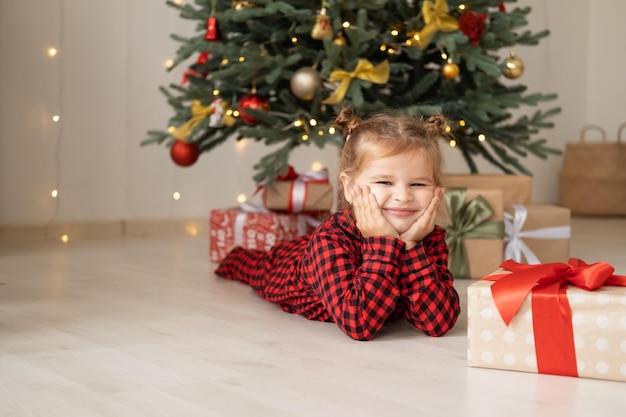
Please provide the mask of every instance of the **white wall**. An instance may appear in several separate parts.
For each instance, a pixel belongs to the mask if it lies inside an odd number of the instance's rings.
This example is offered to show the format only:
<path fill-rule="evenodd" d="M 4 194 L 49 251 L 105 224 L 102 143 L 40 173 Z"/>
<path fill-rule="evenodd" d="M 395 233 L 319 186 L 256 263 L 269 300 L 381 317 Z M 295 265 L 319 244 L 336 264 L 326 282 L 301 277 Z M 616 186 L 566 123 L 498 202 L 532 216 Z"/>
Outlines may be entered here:
<path fill-rule="evenodd" d="M 48 222 L 205 217 L 210 209 L 235 205 L 238 193 L 250 194 L 254 190 L 252 166 L 267 149 L 254 143 L 239 150 L 234 142 L 202 156 L 193 167 L 179 168 L 172 163 L 164 146 L 139 147 L 148 129 L 164 129 L 172 112 L 157 87 L 180 81 L 181 68 L 169 73 L 164 69 L 165 60 L 173 57 L 178 44 L 170 39 L 169 34 L 196 34 L 192 22 L 184 21 L 162 0 L 111 0 L 104 2 L 89 0 L 0 0 L 0 224 L 44 224 Z M 563 112 L 555 119 L 556 129 L 542 133 L 554 147 L 563 148 L 565 141 L 576 140 L 582 124 L 593 122 L 606 126 L 610 137 L 626 117 L 622 114 L 625 84 L 619 80 L 625 59 L 619 52 L 618 18 L 626 13 L 626 2 L 613 0 L 582 0 L 521 0 L 517 4 L 531 6 L 530 27 L 535 30 L 548 27 L 553 34 L 536 47 L 519 48 L 515 51 L 526 62 L 526 72 L 519 82 L 529 85 L 529 91 L 557 92 Z M 533 199 L 538 202 L 557 202 L 560 157 L 552 157 L 546 161 L 530 158 L 523 161 L 534 174 Z M 316 160 L 334 169 L 337 150 L 333 146 L 323 150 L 308 146 L 295 152 L 293 163 L 299 170 L 306 170 Z M 466 172 L 465 164 L 455 151 L 447 150 L 447 170 L 454 172 Z M 57 58 L 50 58 L 45 54 L 49 45 L 62 48 Z M 61 123 L 51 123 L 50 116 L 61 113 Z M 175 202 L 171 196 L 175 190 L 182 194 L 181 200 Z M 53 199 L 49 192 L 59 188 L 59 198 Z M 481 165 L 485 172 L 497 172 L 487 165 Z"/>

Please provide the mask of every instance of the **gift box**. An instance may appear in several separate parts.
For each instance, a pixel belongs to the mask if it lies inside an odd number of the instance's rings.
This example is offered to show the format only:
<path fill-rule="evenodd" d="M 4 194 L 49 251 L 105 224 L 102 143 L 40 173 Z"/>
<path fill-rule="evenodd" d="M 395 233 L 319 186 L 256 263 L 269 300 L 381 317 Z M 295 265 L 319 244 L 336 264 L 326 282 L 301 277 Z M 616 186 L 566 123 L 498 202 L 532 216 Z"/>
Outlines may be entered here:
<path fill-rule="evenodd" d="M 480 278 L 496 269 L 501 262 L 504 248 L 503 240 L 504 234 L 502 190 L 488 190 L 457 188 L 448 188 L 444 195 L 444 202 L 440 205 L 436 223 L 446 229 L 446 242 L 449 248 L 449 258 L 448 266 L 454 278 Z"/>
<path fill-rule="evenodd" d="M 247 249 L 253 249 L 267 251 L 277 243 L 286 240 L 292 240 L 314 229 L 320 222 L 322 216 L 316 217 L 284 213 L 271 212 L 260 207 L 254 207 L 250 208 L 244 205 L 240 207 L 227 209 L 215 209 L 210 212 L 209 253 L 210 261 L 220 262 L 234 246 L 241 246 Z"/>
<path fill-rule="evenodd" d="M 452 174 L 448 173 L 442 175 L 441 180 L 443 186 L 447 188 L 452 187 L 457 187 L 483 189 L 493 189 L 502 190 L 504 205 L 519 204 L 530 204 L 532 195 L 532 177 L 525 175 L 487 174 Z"/>
<path fill-rule="evenodd" d="M 262 185 L 263 195 L 263 204 L 267 209 L 275 211 L 283 211 L 289 213 L 317 213 L 330 211 L 333 207 L 334 199 L 333 189 L 328 180 L 328 172 L 326 169 L 299 174 L 289 167 L 288 173 L 280 177 L 270 185 Z"/>
<path fill-rule="evenodd" d="M 527 372 L 626 381 L 626 276 L 613 275 L 614 270 L 612 266 L 604 262 L 588 265 L 579 259 L 570 259 L 567 264 L 557 263 L 532 265 L 520 264 L 510 260 L 503 263 L 502 269 L 469 286 L 467 311 L 468 317 L 468 366 Z"/>
<path fill-rule="evenodd" d="M 505 228 L 505 243 L 504 260 L 508 259 L 531 264 L 558 262 L 566 262 L 569 258 L 569 250 L 571 230 L 570 222 L 571 214 L 568 208 L 547 204 L 516 205 L 506 205 L 504 214 Z"/>

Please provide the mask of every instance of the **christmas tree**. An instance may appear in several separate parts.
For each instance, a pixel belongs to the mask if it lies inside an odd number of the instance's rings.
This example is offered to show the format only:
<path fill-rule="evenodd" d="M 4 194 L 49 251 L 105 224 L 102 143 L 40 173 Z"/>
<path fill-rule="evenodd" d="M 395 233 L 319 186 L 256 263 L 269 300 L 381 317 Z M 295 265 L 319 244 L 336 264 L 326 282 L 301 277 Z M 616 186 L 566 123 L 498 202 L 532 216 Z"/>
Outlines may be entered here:
<path fill-rule="evenodd" d="M 527 87 L 511 81 L 524 73 L 523 61 L 513 53 L 503 54 L 501 50 L 519 45 L 535 45 L 549 34 L 548 29 L 535 33 L 525 29 L 530 8 L 511 7 L 515 0 L 416 1 L 398 0 L 253 0 L 195 0 L 194 5 L 168 1 L 168 5 L 177 9 L 182 18 L 198 20 L 198 35 L 190 38 L 172 35 L 180 44 L 173 66 L 188 64 L 182 81 L 161 89 L 174 111 L 165 131 L 149 131 L 144 144 L 156 143 L 170 145 L 172 158 L 180 165 L 192 165 L 199 154 L 210 151 L 227 140 L 251 138 L 273 146 L 255 165 L 255 181 L 271 181 L 287 167 L 290 153 L 295 147 L 313 144 L 321 148 L 330 144 L 341 146 L 341 137 L 332 124 L 341 106 L 351 106 L 361 118 L 379 110 L 394 109 L 402 112 L 425 115 L 441 112 L 450 120 L 450 144 L 461 152 L 471 172 L 479 172 L 475 160 L 482 157 L 504 172 L 530 174 L 519 160 L 531 154 L 543 158 L 558 151 L 547 146 L 545 139 L 532 139 L 540 130 L 554 126 L 549 120 L 560 108 L 540 109 L 539 104 L 556 99 L 556 94 L 526 93 Z M 526 106 L 534 107 L 529 116 L 520 110 Z"/>

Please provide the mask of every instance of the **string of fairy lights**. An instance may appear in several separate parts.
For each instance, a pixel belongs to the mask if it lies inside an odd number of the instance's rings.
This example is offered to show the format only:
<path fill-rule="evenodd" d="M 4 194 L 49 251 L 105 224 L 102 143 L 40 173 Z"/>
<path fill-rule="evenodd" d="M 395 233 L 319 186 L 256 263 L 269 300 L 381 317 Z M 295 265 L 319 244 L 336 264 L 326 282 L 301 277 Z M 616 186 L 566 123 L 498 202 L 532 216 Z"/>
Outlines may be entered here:
<path fill-rule="evenodd" d="M 63 106 L 63 70 L 60 55 L 62 50 L 61 46 L 63 43 L 63 20 L 64 6 L 63 1 L 59 1 L 59 31 L 57 40 L 58 44 L 44 48 L 46 58 L 56 61 L 58 78 L 57 85 L 57 91 L 58 101 L 54 110 L 49 113 L 50 119 L 55 126 L 56 130 L 55 153 L 54 152 L 55 164 L 54 184 L 53 188 L 50 192 L 50 196 L 54 199 L 53 211 L 48 223 L 48 227 L 54 221 L 58 213 L 60 201 L 60 193 L 59 189 L 60 175 L 60 154 L 63 136 L 63 123 L 61 123 L 61 116 L 63 113 L 62 104 Z M 59 236 L 59 240 L 64 243 L 69 242 L 69 236 L 66 232 Z"/>
<path fill-rule="evenodd" d="M 61 193 L 59 182 L 59 157 L 62 139 L 62 113 L 61 109 L 63 89 L 62 82 L 63 77 L 61 64 L 63 15 L 63 1 L 60 0 L 60 23 L 59 45 L 48 47 L 46 53 L 49 59 L 57 60 L 59 67 L 59 104 L 56 112 L 50 115 L 52 122 L 58 125 L 57 133 L 58 135 L 56 153 L 57 164 L 55 180 L 55 187 L 50 192 L 51 197 L 55 200 L 55 209 L 49 224 L 53 222 L 57 215 Z M 286 118 L 293 118 L 288 125 L 301 130 L 300 138 L 304 141 L 309 140 L 312 134 L 322 136 L 326 134 L 336 135 L 335 127 L 331 125 L 324 128 L 318 127 L 319 121 L 312 117 L 307 117 L 300 115 L 285 115 Z M 391 28 L 390 32 L 393 37 L 398 38 L 397 42 L 385 43 L 380 45 L 380 50 L 389 54 L 400 54 L 402 48 L 411 47 L 413 43 L 419 41 L 419 33 L 404 33 L 398 28 Z M 175 203 L 183 198 L 181 191 L 177 190 L 176 181 L 173 181 L 170 197 Z M 236 152 L 241 153 L 245 152 L 247 140 L 236 141 Z M 225 116 L 236 118 L 241 116 L 238 109 L 226 109 Z M 231 60 L 224 58 L 222 62 L 224 66 L 229 65 L 230 61 L 244 62 L 247 58 L 242 55 Z M 245 203 L 250 197 L 245 193 L 240 193 L 234 198 L 239 203 Z M 311 170 L 316 171 L 325 168 L 321 162 L 316 161 L 311 164 Z M 176 62 L 169 57 L 164 63 L 165 69 L 171 69 Z M 192 226 L 187 228 L 188 234 L 196 236 L 199 228 Z M 488 139 L 484 133 L 476 132 L 476 139 L 482 142 Z M 443 62 L 452 63 L 451 58 L 442 50 L 441 57 Z M 65 243 L 69 242 L 69 236 L 66 232 L 58 238 Z M 458 145 L 454 138 L 450 138 L 449 146 L 454 148 Z M 458 127 L 464 128 L 467 123 L 463 120 L 458 120 Z M 220 90 L 216 88 L 211 92 L 217 98 L 220 94 Z M 341 35 L 332 41 L 336 42 L 346 42 Z M 351 26 L 350 22 L 346 21 L 341 25 L 345 29 Z M 182 5 L 186 0 L 173 0 L 177 4 Z M 299 41 L 294 35 L 290 41 L 295 44 Z M 457 9 L 464 10 L 466 5 L 460 4 Z M 449 125 L 448 133 L 453 130 Z"/>
<path fill-rule="evenodd" d="M 323 136 L 327 134 L 333 135 L 337 132 L 332 124 L 325 127 L 318 126 L 318 120 L 299 114 L 284 115 L 287 121 L 285 129 L 294 128 L 300 130 L 300 140 L 307 141 L 314 135 Z M 416 31 L 406 31 L 404 27 L 396 25 L 390 29 L 390 33 L 396 41 L 382 43 L 379 48 L 390 55 L 396 55 L 402 53 L 403 49 L 416 47 L 420 40 L 420 33 Z M 454 79 L 459 75 L 459 68 L 454 59 L 446 51 L 441 50 L 442 65 L 440 71 L 445 78 Z M 469 131 L 465 120 L 457 120 L 456 125 L 448 128 L 448 133 L 461 129 L 465 131 L 465 137 L 474 136 L 478 141 L 483 142 L 487 140 L 486 133 Z M 248 59 L 243 55 L 236 55 L 230 58 L 223 58 L 220 66 L 225 67 L 232 63 L 243 63 Z M 225 108 L 224 120 L 237 118 L 241 116 L 239 109 Z M 348 42 L 340 32 L 333 40 L 333 43 L 342 44 Z M 457 147 L 457 140 L 449 134 L 449 146 L 453 148 Z M 171 69 L 175 64 L 174 59 L 168 59 L 165 64 L 167 69 Z M 341 26 L 344 30 L 352 27 L 352 22 L 345 20 Z M 456 7 L 460 13 L 468 10 L 467 5 L 461 4 Z M 295 46 L 299 41 L 298 36 L 292 35 L 290 39 Z M 217 98 L 221 95 L 218 87 L 211 92 Z M 176 126 L 169 126 L 168 130 L 171 135 L 175 132 Z M 174 2 L 181 5 L 185 0 L 178 0 Z M 324 2 L 322 2 L 323 7 L 321 13 L 325 13 Z M 276 112 L 268 111 L 275 116 Z M 262 50 L 261 56 L 266 52 Z"/>

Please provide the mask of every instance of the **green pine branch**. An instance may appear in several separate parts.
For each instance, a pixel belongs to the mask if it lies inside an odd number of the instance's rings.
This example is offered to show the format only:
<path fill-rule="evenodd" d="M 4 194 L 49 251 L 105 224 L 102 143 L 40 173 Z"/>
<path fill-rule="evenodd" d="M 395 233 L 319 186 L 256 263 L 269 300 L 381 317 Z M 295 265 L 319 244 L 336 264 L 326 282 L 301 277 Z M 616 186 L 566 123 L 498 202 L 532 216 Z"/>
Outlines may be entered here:
<path fill-rule="evenodd" d="M 561 110 L 557 107 L 526 112 L 527 107 L 537 107 L 557 99 L 556 94 L 537 92 L 528 93 L 526 85 L 504 82 L 505 54 L 498 52 L 503 48 L 511 49 L 518 45 L 535 45 L 550 34 L 548 30 L 533 32 L 527 29 L 531 8 L 514 7 L 515 0 L 504 1 L 505 11 L 500 11 L 501 0 L 448 0 L 451 16 L 458 20 L 465 13 L 485 13 L 487 17 L 482 35 L 476 44 L 461 30 L 437 32 L 427 48 L 419 49 L 410 41 L 426 26 L 421 8 L 423 1 L 387 0 L 326 0 L 326 12 L 331 24 L 333 37 L 319 40 L 312 37 L 322 3 L 314 0 L 257 0 L 235 10 L 233 0 L 195 0 L 193 4 L 178 5 L 172 1 L 166 2 L 183 18 L 197 21 L 197 35 L 189 37 L 171 34 L 179 44 L 172 68 L 186 64 L 191 71 L 184 85 L 174 83 L 160 88 L 173 111 L 165 129 L 149 131 L 142 145 L 169 145 L 176 139 L 169 133 L 171 127 L 178 127 L 192 119 L 191 104 L 196 101 L 207 107 L 217 98 L 224 102 L 233 123 L 219 127 L 211 126 L 207 118 L 198 122 L 186 139 L 196 142 L 202 152 L 209 152 L 230 139 L 250 138 L 268 145 L 268 151 L 255 166 L 255 181 L 270 180 L 287 166 L 291 151 L 299 146 L 342 146 L 338 131 L 333 131 L 333 121 L 341 106 L 352 106 L 362 118 L 376 111 L 392 108 L 409 114 L 424 115 L 442 112 L 451 120 L 452 135 L 471 172 L 477 172 L 477 159 L 484 159 L 504 172 L 528 173 L 522 161 L 529 156 L 543 158 L 559 153 L 544 139 L 534 139 L 542 130 L 553 128 L 552 118 Z M 380 84 L 356 77 L 352 78 L 341 104 L 327 105 L 323 102 L 338 85 L 327 82 L 335 70 L 352 71 L 363 58 L 375 65 L 388 60 L 390 71 L 387 83 Z M 305 67 L 315 68 L 323 81 L 310 101 L 298 98 L 291 89 L 292 77 L 297 70 Z M 246 109 L 247 113 L 259 121 L 255 124 L 245 124 L 237 114 L 242 98 L 254 91 L 269 102 L 269 111 Z M 453 80 L 444 78 L 440 70 L 447 60 L 459 66 L 459 76 Z M 205 40 L 208 18 L 217 19 L 219 39 Z M 206 54 L 206 62 L 195 62 L 201 54 Z M 486 136 L 486 141 L 477 140 L 481 134 Z"/>

